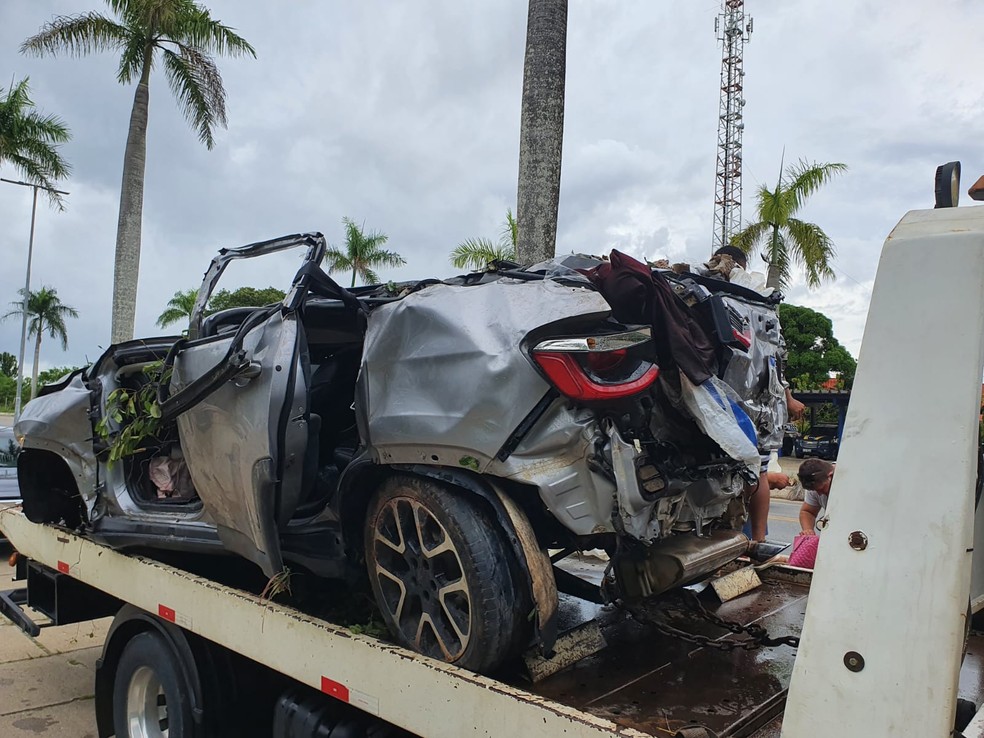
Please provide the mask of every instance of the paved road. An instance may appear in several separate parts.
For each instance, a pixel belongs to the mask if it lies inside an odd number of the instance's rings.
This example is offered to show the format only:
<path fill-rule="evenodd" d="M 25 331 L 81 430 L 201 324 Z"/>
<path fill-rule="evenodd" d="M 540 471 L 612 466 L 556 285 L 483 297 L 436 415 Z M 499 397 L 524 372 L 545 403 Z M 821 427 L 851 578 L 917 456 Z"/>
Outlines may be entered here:
<path fill-rule="evenodd" d="M 4 477 L 0 475 L 0 503 L 13 499 L 19 499 L 19 495 L 18 482 L 16 476 Z"/>
<path fill-rule="evenodd" d="M 779 499 L 772 499 L 770 504 L 769 525 L 769 532 L 768 537 L 770 541 L 792 543 L 793 539 L 800 531 L 798 513 L 802 503 L 798 501 L 791 501 Z"/>

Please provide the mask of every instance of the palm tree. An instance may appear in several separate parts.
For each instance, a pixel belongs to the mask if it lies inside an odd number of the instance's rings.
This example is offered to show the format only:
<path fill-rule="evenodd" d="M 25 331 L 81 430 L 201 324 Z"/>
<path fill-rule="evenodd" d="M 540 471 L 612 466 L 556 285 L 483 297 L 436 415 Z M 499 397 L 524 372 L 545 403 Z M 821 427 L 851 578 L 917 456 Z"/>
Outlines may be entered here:
<path fill-rule="evenodd" d="M 757 194 L 757 222 L 751 224 L 732 238 L 732 244 L 748 253 L 760 243 L 766 248 L 762 255 L 768 266 L 767 286 L 779 289 L 789 284 L 791 263 L 802 264 L 805 269 L 808 286 L 816 289 L 824 279 L 835 278 L 831 263 L 835 253 L 834 244 L 819 226 L 792 217 L 801 209 L 807 198 L 837 174 L 847 170 L 847 165 L 840 163 L 811 164 L 802 160 L 787 168 L 781 175 L 773 191 L 763 184 Z"/>
<path fill-rule="evenodd" d="M 451 264 L 458 269 L 469 268 L 477 270 L 485 270 L 490 263 L 500 260 L 514 261 L 516 259 L 517 223 L 510 209 L 507 209 L 506 220 L 501 231 L 499 241 L 495 242 L 483 237 L 470 239 L 462 242 L 455 248 L 450 257 Z"/>
<path fill-rule="evenodd" d="M 43 335 L 46 330 L 51 338 L 60 338 L 63 350 L 67 348 L 68 343 L 65 317 L 78 318 L 78 312 L 73 308 L 63 304 L 58 297 L 56 289 L 42 286 L 40 290 L 27 292 L 28 333 L 36 337 L 31 389 L 31 398 L 35 397 L 37 390 L 40 351 Z M 24 312 L 24 300 L 10 303 L 15 308 L 2 317 L 5 319 L 12 316 L 22 316 Z M 20 292 L 23 297 L 25 292 L 22 288 Z"/>
<path fill-rule="evenodd" d="M 255 56 L 254 48 L 231 29 L 211 17 L 207 9 L 190 0 L 105 0 L 118 20 L 93 12 L 55 18 L 22 44 L 20 51 L 44 56 L 64 51 L 76 56 L 107 50 L 119 51 L 120 60 L 117 78 L 122 85 L 137 81 L 124 158 L 116 247 L 111 340 L 115 343 L 132 339 L 140 252 L 150 73 L 157 59 L 162 64 L 166 78 L 188 121 L 209 150 L 214 146 L 213 131 L 216 125 L 226 126 L 225 92 L 221 76 L 212 55 Z"/>
<path fill-rule="evenodd" d="M 343 220 L 346 231 L 345 252 L 333 247 L 327 250 L 325 256 L 329 272 L 352 270 L 351 286 L 355 286 L 357 275 L 367 284 L 379 284 L 380 277 L 373 271 L 373 267 L 384 266 L 396 267 L 407 263 L 400 255 L 394 252 L 384 250 L 380 247 L 389 239 L 386 235 L 378 232 L 364 234 L 361 228 L 346 216 Z"/>
<path fill-rule="evenodd" d="M 536 263 L 553 257 L 555 253 L 560 187 L 565 95 L 567 16 L 568 0 L 529 0 L 529 4 L 522 101 L 517 207 L 518 235 L 517 255 L 519 260 L 528 263 Z"/>
<path fill-rule="evenodd" d="M 197 297 L 198 289 L 190 289 L 188 290 L 178 290 L 168 302 L 166 307 L 157 320 L 158 327 L 163 328 L 169 325 L 180 321 L 189 322 L 191 318 Z"/>
<path fill-rule="evenodd" d="M 10 163 L 28 183 L 39 185 L 46 188 L 52 203 L 62 209 L 62 201 L 60 195 L 54 191 L 55 181 L 67 177 L 71 168 L 58 152 L 59 145 L 70 140 L 69 130 L 63 121 L 52 115 L 44 115 L 36 110 L 30 96 L 29 78 L 25 78 L 8 89 L 0 88 L 0 164 Z"/>

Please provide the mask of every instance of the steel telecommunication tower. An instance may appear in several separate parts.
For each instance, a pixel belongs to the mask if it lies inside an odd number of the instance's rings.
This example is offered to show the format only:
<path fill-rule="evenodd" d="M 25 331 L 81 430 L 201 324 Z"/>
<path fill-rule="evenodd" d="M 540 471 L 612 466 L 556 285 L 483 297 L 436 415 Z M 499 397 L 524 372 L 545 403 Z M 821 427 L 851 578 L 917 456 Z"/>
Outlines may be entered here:
<path fill-rule="evenodd" d="M 741 229 L 741 204 L 742 132 L 744 128 L 742 110 L 745 103 L 743 95 L 743 49 L 753 30 L 753 21 L 751 17 L 746 20 L 744 12 L 744 0 L 723 0 L 722 13 L 715 18 L 715 33 L 723 48 L 720 84 L 721 89 L 718 133 L 713 250 L 728 244 L 732 236 Z"/>

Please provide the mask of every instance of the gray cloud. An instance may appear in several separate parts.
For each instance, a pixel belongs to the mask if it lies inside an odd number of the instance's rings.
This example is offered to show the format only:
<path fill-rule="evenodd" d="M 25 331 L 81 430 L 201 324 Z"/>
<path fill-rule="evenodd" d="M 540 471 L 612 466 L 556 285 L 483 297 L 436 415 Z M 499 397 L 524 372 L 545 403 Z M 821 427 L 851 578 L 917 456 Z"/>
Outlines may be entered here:
<path fill-rule="evenodd" d="M 206 152 L 182 118 L 162 77 L 152 79 L 143 251 L 138 301 L 138 333 L 155 334 L 154 320 L 173 291 L 195 286 L 216 248 L 303 230 L 322 229 L 333 243 L 342 240 L 342 215 L 384 232 L 409 264 L 384 275 L 395 278 L 451 274 L 446 255 L 464 237 L 498 234 L 507 207 L 514 207 L 526 4 L 523 0 L 478 4 L 447 0 L 399 5 L 378 0 L 252 4 L 215 0 L 208 7 L 257 46 L 258 60 L 219 60 L 227 87 L 230 129 L 219 133 L 215 150 Z M 750 217 L 756 186 L 774 182 L 781 158 L 847 162 L 852 169 L 811 200 L 801 215 L 822 225 L 838 245 L 837 282 L 814 293 L 795 283 L 789 299 L 827 312 L 840 339 L 856 354 L 881 243 L 905 210 L 932 206 L 932 170 L 943 161 L 962 158 L 968 181 L 984 170 L 984 147 L 978 134 L 984 83 L 967 65 L 977 48 L 984 7 L 954 0 L 927 5 L 851 1 L 765 3 L 749 0 L 756 28 L 746 53 L 745 216 Z M 570 7 L 566 128 L 558 250 L 595 252 L 617 247 L 638 256 L 700 261 L 710 250 L 720 52 L 712 34 L 718 3 L 657 4 L 643 0 L 585 0 Z M 50 341 L 42 351 L 45 365 L 82 362 L 108 340 L 118 190 L 132 89 L 117 85 L 113 57 L 34 59 L 17 54 L 19 43 L 52 16 L 100 8 L 98 0 L 13 0 L 0 10 L 0 70 L 17 77 L 30 73 L 38 105 L 67 119 L 75 138 L 64 150 L 74 166 L 68 212 L 39 211 L 34 285 L 51 284 L 82 316 L 71 323 L 68 353 Z M 12 301 L 21 285 L 30 210 L 29 194 L 7 185 L 0 188 L 0 299 Z M 0 324 L 0 350 L 16 351 L 20 328 L 10 321 Z"/>

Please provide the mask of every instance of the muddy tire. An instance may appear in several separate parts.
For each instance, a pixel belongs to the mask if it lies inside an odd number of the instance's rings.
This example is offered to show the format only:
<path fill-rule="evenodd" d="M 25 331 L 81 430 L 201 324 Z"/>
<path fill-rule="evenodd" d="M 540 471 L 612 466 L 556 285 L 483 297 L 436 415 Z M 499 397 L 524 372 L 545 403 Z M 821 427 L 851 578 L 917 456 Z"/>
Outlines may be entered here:
<path fill-rule="evenodd" d="M 365 531 L 366 566 L 374 595 L 389 629 L 399 644 L 422 654 L 478 672 L 489 672 L 525 646 L 529 631 L 530 599 L 519 575 L 515 557 L 498 522 L 481 500 L 423 478 L 400 476 L 386 480 L 370 502 Z"/>

